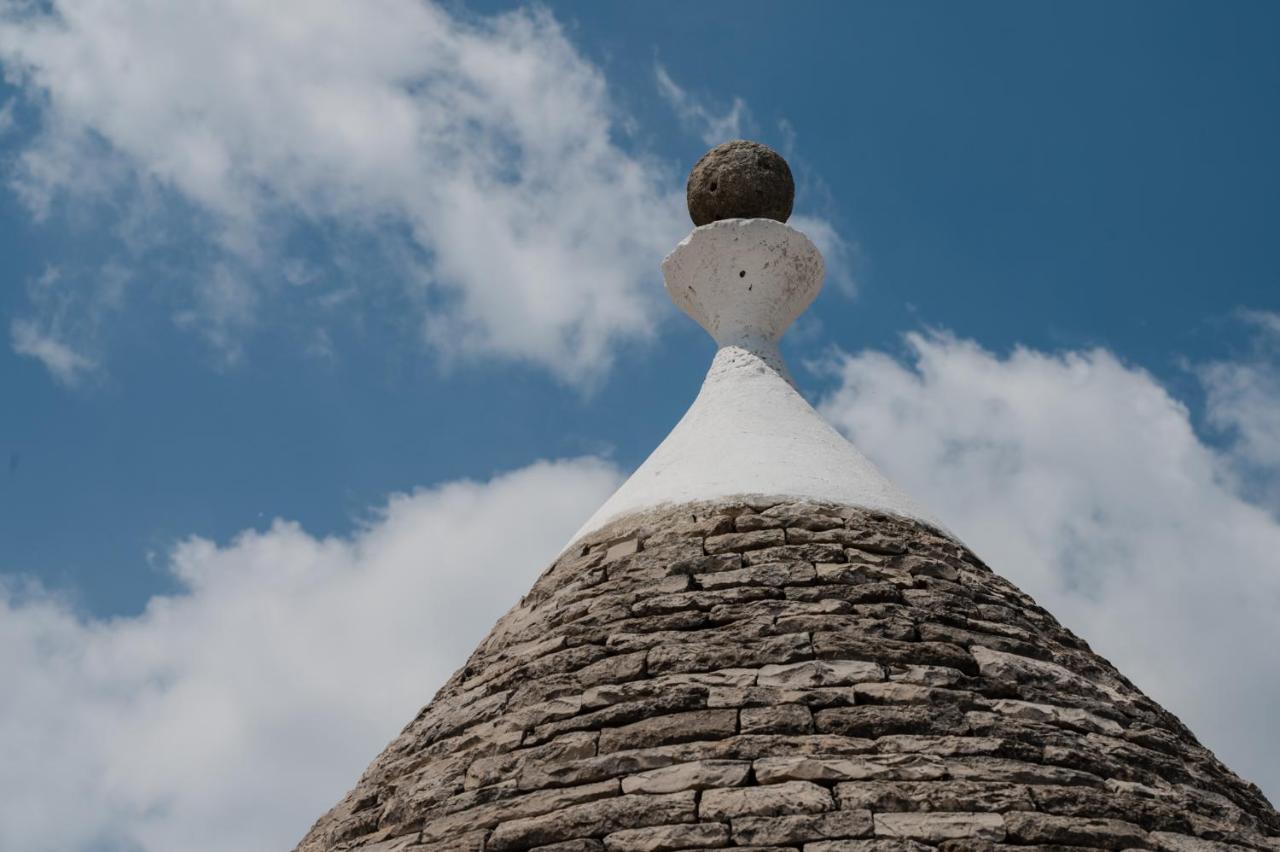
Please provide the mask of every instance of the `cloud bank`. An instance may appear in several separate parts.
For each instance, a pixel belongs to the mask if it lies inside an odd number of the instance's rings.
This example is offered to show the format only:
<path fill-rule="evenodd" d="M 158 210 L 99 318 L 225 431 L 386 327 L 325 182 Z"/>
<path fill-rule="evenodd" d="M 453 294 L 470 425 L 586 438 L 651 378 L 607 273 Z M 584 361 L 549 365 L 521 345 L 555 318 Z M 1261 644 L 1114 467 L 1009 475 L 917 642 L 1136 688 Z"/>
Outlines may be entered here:
<path fill-rule="evenodd" d="M 0 825 L 0 849 L 28 852 L 124 850 L 147 852 L 252 852 L 292 848 L 313 820 L 342 796 L 362 769 L 459 665 L 618 482 L 618 471 L 596 460 L 536 464 L 483 483 L 464 481 L 393 497 L 359 530 L 345 538 L 318 538 L 284 520 L 221 545 L 195 537 L 178 544 L 167 564 L 184 591 L 154 598 L 138 617 L 86 622 L 55 595 L 0 575 Z"/>
<path fill-rule="evenodd" d="M 0 0 L 0 65 L 39 117 L 40 129 L 20 151 L 10 182 L 34 216 L 112 232 L 142 261 L 185 239 L 202 246 L 177 278 L 191 289 L 177 313 L 235 359 L 240 336 L 263 308 L 258 295 L 281 290 L 299 228 L 318 230 L 333 254 L 347 240 L 377 245 L 377 268 L 360 287 L 390 286 L 419 313 L 421 337 L 445 359 L 495 357 L 533 362 L 571 383 L 598 380 L 619 343 L 650 338 L 661 310 L 656 262 L 686 230 L 676 174 L 629 146 L 602 73 L 575 48 L 548 12 L 528 9 L 492 17 L 456 16 L 420 0 L 233 2 L 187 5 L 152 0 L 24 2 Z"/>
<path fill-rule="evenodd" d="M 1232 768 L 1280 799 L 1280 743 L 1273 731 L 1280 700 L 1280 551 L 1279 503 L 1263 500 L 1238 476 L 1242 467 L 1264 476 L 1255 461 L 1280 453 L 1280 433 L 1262 427 L 1280 422 L 1280 392 L 1274 360 L 1217 363 L 1203 369 L 1209 423 L 1240 427 L 1225 449 L 1212 448 L 1194 431 L 1187 408 L 1145 372 L 1100 349 L 1053 355 L 1021 348 L 1002 358 L 972 342 L 934 333 L 908 335 L 905 362 L 878 352 L 837 355 L 831 366 L 840 382 L 821 409 L 895 480 L 929 508 L 998 572 L 1014 581 L 1186 723 Z"/>

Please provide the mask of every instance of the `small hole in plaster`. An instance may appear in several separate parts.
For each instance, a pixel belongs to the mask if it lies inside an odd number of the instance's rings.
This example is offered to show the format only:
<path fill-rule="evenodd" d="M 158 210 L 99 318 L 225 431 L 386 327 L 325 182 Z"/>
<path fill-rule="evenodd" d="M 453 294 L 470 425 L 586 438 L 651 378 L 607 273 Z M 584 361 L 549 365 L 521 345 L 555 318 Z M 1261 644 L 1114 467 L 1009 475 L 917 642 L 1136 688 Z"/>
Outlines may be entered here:
<path fill-rule="evenodd" d="M 739 274 L 740 278 L 744 278 L 746 274 L 745 270 L 741 270 Z"/>

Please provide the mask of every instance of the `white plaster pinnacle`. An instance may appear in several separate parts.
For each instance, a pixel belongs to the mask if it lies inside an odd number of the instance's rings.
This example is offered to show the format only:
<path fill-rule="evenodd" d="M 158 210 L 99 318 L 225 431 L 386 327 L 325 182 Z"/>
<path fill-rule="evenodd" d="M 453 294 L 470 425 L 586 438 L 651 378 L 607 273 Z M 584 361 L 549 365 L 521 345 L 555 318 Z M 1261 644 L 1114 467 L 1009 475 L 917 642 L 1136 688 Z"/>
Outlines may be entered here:
<path fill-rule="evenodd" d="M 666 289 L 677 305 L 711 334 L 720 347 L 695 402 L 665 440 L 574 536 L 575 540 L 619 517 L 665 505 L 745 497 L 780 497 L 817 500 L 882 511 L 936 523 L 814 410 L 793 386 L 776 345 L 784 332 L 815 298 L 821 288 L 825 266 L 819 251 L 801 232 L 772 219 L 725 219 L 696 228 L 662 263 Z"/>

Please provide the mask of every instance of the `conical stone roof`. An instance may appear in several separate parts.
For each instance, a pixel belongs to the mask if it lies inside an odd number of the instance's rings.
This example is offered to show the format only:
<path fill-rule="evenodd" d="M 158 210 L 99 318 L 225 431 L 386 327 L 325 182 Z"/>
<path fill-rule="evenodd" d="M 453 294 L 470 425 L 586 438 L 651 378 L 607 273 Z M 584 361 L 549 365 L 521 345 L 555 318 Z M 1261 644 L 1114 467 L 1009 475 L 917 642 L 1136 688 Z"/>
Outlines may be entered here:
<path fill-rule="evenodd" d="M 804 237 L 776 220 L 735 218 L 698 227 L 663 266 L 668 288 L 678 304 L 712 333 L 721 347 L 698 400 L 656 452 L 592 519 L 435 697 L 371 765 L 354 789 L 309 831 L 298 852 L 675 852 L 713 848 L 777 852 L 1040 849 L 1280 850 L 1280 816 L 1257 789 L 1228 770 L 1182 725 L 1017 588 L 987 567 L 838 436 L 795 392 L 776 349 L 777 340 L 821 286 L 821 258 Z"/>

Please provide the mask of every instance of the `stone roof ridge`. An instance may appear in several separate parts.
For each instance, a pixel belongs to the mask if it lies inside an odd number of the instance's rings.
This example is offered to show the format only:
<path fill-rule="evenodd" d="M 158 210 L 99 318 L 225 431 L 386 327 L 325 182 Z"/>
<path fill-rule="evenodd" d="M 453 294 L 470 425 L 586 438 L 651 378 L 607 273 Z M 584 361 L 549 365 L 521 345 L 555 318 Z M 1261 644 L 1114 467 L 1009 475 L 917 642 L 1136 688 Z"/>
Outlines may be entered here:
<path fill-rule="evenodd" d="M 636 471 L 573 537 L 573 541 L 633 512 L 692 502 L 761 496 L 814 500 L 886 512 L 937 525 L 937 521 L 886 477 L 811 406 L 797 390 L 780 353 L 778 343 L 789 326 L 814 300 L 822 287 L 825 265 L 820 250 L 802 232 L 772 218 L 721 219 L 695 228 L 662 263 L 666 289 L 673 301 L 712 336 L 719 347 L 696 400 L 673 430 Z"/>

